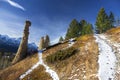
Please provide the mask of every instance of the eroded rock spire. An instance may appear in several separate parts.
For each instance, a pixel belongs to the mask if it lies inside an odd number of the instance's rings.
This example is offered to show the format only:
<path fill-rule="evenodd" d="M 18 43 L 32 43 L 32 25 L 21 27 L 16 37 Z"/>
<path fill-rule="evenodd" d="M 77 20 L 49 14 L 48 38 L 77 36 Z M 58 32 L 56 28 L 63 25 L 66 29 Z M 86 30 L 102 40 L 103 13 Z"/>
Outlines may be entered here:
<path fill-rule="evenodd" d="M 22 40 L 21 41 L 20 45 L 16 54 L 15 58 L 13 60 L 12 64 L 14 64 L 18 62 L 27 56 L 27 50 L 28 46 L 26 45 L 28 45 L 28 41 L 29 31 L 29 27 L 31 26 L 31 22 L 30 21 L 26 21 L 25 24 L 25 26 Z"/>
<path fill-rule="evenodd" d="M 39 50 L 43 49 L 44 47 L 44 37 L 41 37 L 39 46 Z"/>
<path fill-rule="evenodd" d="M 44 49 L 42 48 L 47 48 L 50 44 L 50 39 L 48 35 L 44 36 L 46 37 L 41 37 L 39 46 L 39 50 Z"/>

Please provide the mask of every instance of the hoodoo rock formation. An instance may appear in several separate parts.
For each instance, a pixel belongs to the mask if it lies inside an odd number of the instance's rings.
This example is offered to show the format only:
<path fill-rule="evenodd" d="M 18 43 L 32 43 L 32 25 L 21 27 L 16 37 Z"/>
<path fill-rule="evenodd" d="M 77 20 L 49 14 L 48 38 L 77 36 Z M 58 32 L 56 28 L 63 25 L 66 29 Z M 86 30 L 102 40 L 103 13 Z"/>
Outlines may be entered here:
<path fill-rule="evenodd" d="M 50 44 L 50 39 L 48 35 L 44 36 L 46 37 L 41 37 L 39 46 L 39 50 L 44 49 L 42 48 L 47 48 Z"/>
<path fill-rule="evenodd" d="M 21 41 L 20 45 L 16 54 L 15 58 L 13 60 L 12 64 L 14 64 L 18 62 L 27 56 L 27 50 L 28 46 L 26 45 L 28 45 L 28 41 L 29 31 L 29 27 L 31 26 L 31 22 L 30 21 L 26 21 L 25 24 L 25 26 L 22 40 Z"/>
<path fill-rule="evenodd" d="M 43 49 L 44 47 L 44 37 L 41 37 L 39 46 L 39 50 Z"/>
<path fill-rule="evenodd" d="M 50 39 L 48 35 L 46 35 L 45 38 L 44 46 L 45 48 L 49 46 L 50 44 Z"/>

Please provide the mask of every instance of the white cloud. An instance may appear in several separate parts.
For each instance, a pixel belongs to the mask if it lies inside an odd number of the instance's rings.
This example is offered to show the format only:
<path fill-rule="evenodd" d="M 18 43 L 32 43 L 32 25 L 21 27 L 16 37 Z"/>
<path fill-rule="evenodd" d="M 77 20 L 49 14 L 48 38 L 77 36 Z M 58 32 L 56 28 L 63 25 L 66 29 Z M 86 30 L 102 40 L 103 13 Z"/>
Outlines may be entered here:
<path fill-rule="evenodd" d="M 4 1 L 8 3 L 12 6 L 20 9 L 24 11 L 25 11 L 25 8 L 20 5 L 17 3 L 11 0 L 1 0 Z"/>

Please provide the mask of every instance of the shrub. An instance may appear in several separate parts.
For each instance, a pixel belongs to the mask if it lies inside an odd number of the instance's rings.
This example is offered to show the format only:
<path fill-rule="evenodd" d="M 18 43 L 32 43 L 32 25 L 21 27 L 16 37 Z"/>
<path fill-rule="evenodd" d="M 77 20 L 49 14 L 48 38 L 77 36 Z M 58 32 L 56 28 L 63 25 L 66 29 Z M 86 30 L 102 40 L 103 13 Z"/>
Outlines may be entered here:
<path fill-rule="evenodd" d="M 63 50 L 60 50 L 56 52 L 55 53 L 50 55 L 46 57 L 46 61 L 49 63 L 54 63 L 55 62 L 64 60 L 70 57 L 75 54 L 77 50 L 73 47 L 68 48 Z"/>

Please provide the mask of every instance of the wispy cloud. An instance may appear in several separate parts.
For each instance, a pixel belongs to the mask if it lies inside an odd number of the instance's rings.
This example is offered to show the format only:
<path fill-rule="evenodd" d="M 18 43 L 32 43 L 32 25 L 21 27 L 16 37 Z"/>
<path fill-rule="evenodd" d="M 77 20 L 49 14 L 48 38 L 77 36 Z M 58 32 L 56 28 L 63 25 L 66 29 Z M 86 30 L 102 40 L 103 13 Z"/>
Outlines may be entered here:
<path fill-rule="evenodd" d="M 20 5 L 17 3 L 11 0 L 1 0 L 4 1 L 8 3 L 12 6 L 20 9 L 24 11 L 25 11 L 25 8 Z"/>
<path fill-rule="evenodd" d="M 47 34 L 49 35 L 51 42 L 51 44 L 53 44 L 57 42 L 58 42 L 60 36 L 63 36 L 63 38 L 65 34 L 67 29 L 66 26 L 68 26 L 67 22 L 69 21 L 66 22 L 66 20 L 62 21 L 64 20 L 52 20 L 49 18 L 43 15 L 41 16 L 32 16 L 29 20 L 33 21 L 32 22 L 32 26 L 30 28 L 29 42 L 35 42 L 37 45 L 39 42 L 41 37 L 46 35 Z M 1 27 L 0 32 L 0 34 L 5 35 L 9 35 L 10 37 L 19 38 L 17 37 L 22 37 L 23 33 L 22 35 L 24 28 L 24 22 L 28 17 L 19 16 L 19 15 L 12 13 L 10 12 L 12 11 L 7 11 L 3 9 L 0 9 L 0 29 Z"/>
<path fill-rule="evenodd" d="M 0 25 L 1 29 L 0 30 L 0 34 L 7 35 L 9 35 L 11 37 L 21 37 L 22 36 L 22 32 L 24 27 L 24 21 L 25 19 L 23 17 L 15 15 L 15 14 L 8 12 L 10 11 L 6 11 L 2 9 L 0 11 L 1 12 L 0 17 Z M 19 30 L 16 29 L 20 28 L 19 29 Z"/>

